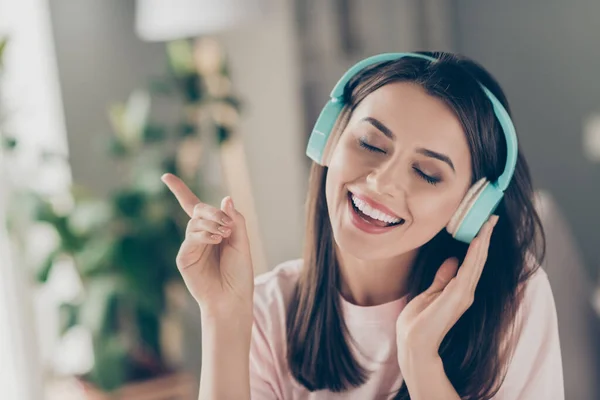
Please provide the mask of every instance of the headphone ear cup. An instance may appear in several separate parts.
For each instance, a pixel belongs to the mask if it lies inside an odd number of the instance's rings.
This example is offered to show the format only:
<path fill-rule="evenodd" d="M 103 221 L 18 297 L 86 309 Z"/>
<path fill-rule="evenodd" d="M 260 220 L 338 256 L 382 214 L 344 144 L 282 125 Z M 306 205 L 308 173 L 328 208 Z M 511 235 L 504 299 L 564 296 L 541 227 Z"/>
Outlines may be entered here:
<path fill-rule="evenodd" d="M 316 122 L 308 142 L 306 153 L 312 160 L 321 165 L 327 165 L 329 161 L 329 146 L 328 146 L 333 128 L 342 110 L 344 105 L 342 101 L 337 99 L 330 99 L 322 110 Z"/>
<path fill-rule="evenodd" d="M 474 184 L 470 188 L 465 195 L 459 206 L 450 220 L 446 228 L 449 233 L 454 237 L 467 214 L 472 207 L 481 191 L 488 182 L 485 178 L 482 178 Z"/>
<path fill-rule="evenodd" d="M 477 235 L 481 228 L 493 213 L 496 209 L 505 194 L 498 188 L 496 183 L 490 183 L 486 181 L 484 185 L 480 188 L 470 201 L 470 206 L 463 211 L 461 219 L 452 235 L 456 239 L 469 244 Z"/>

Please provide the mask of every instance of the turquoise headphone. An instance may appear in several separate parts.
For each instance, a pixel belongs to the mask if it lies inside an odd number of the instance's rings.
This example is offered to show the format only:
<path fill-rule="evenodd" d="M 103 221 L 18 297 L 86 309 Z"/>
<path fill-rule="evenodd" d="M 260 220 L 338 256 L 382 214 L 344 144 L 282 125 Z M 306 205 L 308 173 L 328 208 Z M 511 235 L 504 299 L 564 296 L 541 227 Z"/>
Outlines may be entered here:
<path fill-rule="evenodd" d="M 490 182 L 483 178 L 474 184 L 467 193 L 445 229 L 456 239 L 469 244 L 477 234 L 483 225 L 495 210 L 502 199 L 505 191 L 509 184 L 515 169 L 518 151 L 517 140 L 514 126 L 508 113 L 497 98 L 484 86 L 480 84 L 481 88 L 492 103 L 493 109 L 505 135 L 507 147 L 507 157 L 505 169 L 496 182 Z M 344 74 L 332 90 L 329 100 L 319 115 L 309 139 L 306 154 L 317 163 L 323 165 L 329 139 L 334 126 L 344 106 L 343 95 L 345 87 L 351 78 L 366 67 L 382 62 L 397 60 L 404 57 L 414 57 L 436 62 L 436 58 L 416 53 L 385 53 L 364 59 L 353 66 Z"/>

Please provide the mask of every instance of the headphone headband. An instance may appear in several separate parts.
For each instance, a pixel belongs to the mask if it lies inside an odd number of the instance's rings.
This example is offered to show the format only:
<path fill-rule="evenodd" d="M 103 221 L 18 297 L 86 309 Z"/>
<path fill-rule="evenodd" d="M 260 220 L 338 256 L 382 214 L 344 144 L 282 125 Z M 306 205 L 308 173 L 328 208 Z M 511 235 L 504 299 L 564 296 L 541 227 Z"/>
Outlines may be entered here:
<path fill-rule="evenodd" d="M 495 115 L 500 124 L 505 137 L 507 149 L 507 158 L 505 168 L 496 183 L 499 190 L 504 191 L 508 186 L 515 170 L 517 158 L 517 150 L 518 144 L 515 129 L 509 114 L 501 103 L 488 88 L 478 82 L 484 92 L 492 104 Z M 421 54 L 415 53 L 383 53 L 365 59 L 352 66 L 339 80 L 331 92 L 330 96 L 332 102 L 342 106 L 344 90 L 349 81 L 357 74 L 365 68 L 378 63 L 389 61 L 394 61 L 406 57 L 420 58 L 434 62 L 439 61 L 436 58 Z"/>
<path fill-rule="evenodd" d="M 508 113 L 501 103 L 488 88 L 478 82 L 486 96 L 491 102 L 496 118 L 500 124 L 506 140 L 507 154 L 505 169 L 496 182 L 489 182 L 484 178 L 472 186 L 465 196 L 446 227 L 449 233 L 456 239 L 469 244 L 500 203 L 514 173 L 518 154 L 517 139 L 514 126 Z M 424 59 L 432 62 L 438 62 L 436 58 L 416 53 L 385 53 L 362 60 L 349 69 L 340 79 L 332 90 L 329 100 L 319 115 L 309 139 L 306 152 L 309 157 L 319 164 L 326 164 L 331 145 L 329 139 L 336 122 L 344 106 L 344 91 L 349 81 L 364 68 L 381 62 L 397 60 L 404 57 L 411 57 Z"/>

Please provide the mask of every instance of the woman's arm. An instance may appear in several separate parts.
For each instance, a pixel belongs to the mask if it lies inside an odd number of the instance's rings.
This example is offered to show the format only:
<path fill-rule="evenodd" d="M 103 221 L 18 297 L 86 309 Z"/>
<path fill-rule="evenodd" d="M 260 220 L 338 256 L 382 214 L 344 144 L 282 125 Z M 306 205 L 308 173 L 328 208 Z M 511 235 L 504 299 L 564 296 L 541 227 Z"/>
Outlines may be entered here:
<path fill-rule="evenodd" d="M 411 400 L 424 400 L 428 399 L 445 400 L 460 400 L 460 397 L 449 380 L 444 370 L 441 358 L 434 358 L 430 361 L 420 358 L 416 358 L 405 362 L 405 368 L 402 369 L 408 373 L 403 376 L 410 395 Z"/>
<path fill-rule="evenodd" d="M 231 313 L 227 315 L 202 315 L 201 319 L 202 325 L 202 368 L 200 384 L 199 400 L 212 400 L 229 399 L 250 400 L 249 363 L 249 357 L 252 326 L 252 313 L 245 312 L 236 314 Z"/>
<path fill-rule="evenodd" d="M 190 218 L 186 228 L 185 237 L 176 258 L 176 264 L 188 289 L 201 309 L 202 335 L 202 371 L 200 379 L 200 400 L 238 399 L 245 400 L 250 398 L 249 370 L 249 355 L 253 316 L 254 276 L 249 242 L 244 217 L 234 207 L 233 200 L 229 197 L 224 198 L 219 209 L 201 202 L 182 180 L 171 174 L 164 174 L 161 179 L 174 194 L 182 208 Z"/>
<path fill-rule="evenodd" d="M 446 376 L 438 351 L 445 335 L 472 304 L 477 284 L 486 261 L 491 234 L 498 219 L 498 216 L 491 216 L 470 245 L 460 270 L 458 266 L 458 260 L 454 258 L 447 259 L 438 270 L 430 287 L 410 301 L 402 311 L 396 323 L 398 356 L 398 362 L 412 400 L 445 399 L 461 399 Z"/>

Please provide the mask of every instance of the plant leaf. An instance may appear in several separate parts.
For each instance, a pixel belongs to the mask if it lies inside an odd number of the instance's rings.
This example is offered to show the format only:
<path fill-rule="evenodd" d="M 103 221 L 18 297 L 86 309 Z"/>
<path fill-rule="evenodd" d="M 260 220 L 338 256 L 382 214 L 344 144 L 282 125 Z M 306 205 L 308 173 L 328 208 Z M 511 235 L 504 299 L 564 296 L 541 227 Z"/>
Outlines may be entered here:
<path fill-rule="evenodd" d="M 2 148 L 8 151 L 10 151 L 14 150 L 17 146 L 18 142 L 17 141 L 14 137 L 8 136 L 1 136 L 0 140 L 2 140 Z"/>
<path fill-rule="evenodd" d="M 167 43 L 166 50 L 170 69 L 175 76 L 179 77 L 188 75 L 195 72 L 195 65 L 193 57 L 193 52 L 192 45 L 189 40 L 181 39 L 183 40 L 175 40 Z"/>
<path fill-rule="evenodd" d="M 153 231 L 143 228 L 134 235 L 120 238 L 115 250 L 114 264 L 119 267 L 119 272 L 125 280 L 128 300 L 142 308 L 157 314 L 161 313 L 165 306 L 164 291 L 165 274 L 156 254 L 161 248 L 160 244 L 152 241 Z"/>
<path fill-rule="evenodd" d="M 82 248 L 82 249 L 74 254 L 75 263 L 80 274 L 85 278 L 99 273 L 103 271 L 108 271 L 112 266 L 111 262 L 116 240 L 109 232 L 104 233 L 106 234 L 92 236 Z"/>
<path fill-rule="evenodd" d="M 34 273 L 35 278 L 37 282 L 41 283 L 45 283 L 49 276 L 55 261 L 58 256 L 62 253 L 62 249 L 58 248 L 49 254 L 47 258 L 40 264 Z"/>
<path fill-rule="evenodd" d="M 216 128 L 217 141 L 219 145 L 223 144 L 230 138 L 231 134 L 231 130 L 228 128 L 222 125 L 217 125 Z"/>
<path fill-rule="evenodd" d="M 78 319 L 80 306 L 75 304 L 68 303 L 64 303 L 59 306 L 59 324 L 60 334 L 63 335 L 70 329 L 78 323 Z"/>
<path fill-rule="evenodd" d="M 99 388 L 107 392 L 111 392 L 125 384 L 128 380 L 129 361 L 127 347 L 123 342 L 119 336 L 115 334 L 106 336 L 94 337 L 94 365 L 89 375 L 88 379 Z"/>
<path fill-rule="evenodd" d="M 80 305 L 80 323 L 91 331 L 94 337 L 102 333 L 107 333 L 110 327 L 115 325 L 113 320 L 117 317 L 111 312 L 111 302 L 116 301 L 116 297 L 119 290 L 119 286 L 116 277 L 112 276 L 96 276 L 87 283 L 84 302 Z"/>
<path fill-rule="evenodd" d="M 174 93 L 174 83 L 170 80 L 162 78 L 152 78 L 149 83 L 149 90 L 151 94 L 162 95 L 170 95 Z"/>
<path fill-rule="evenodd" d="M 166 137 L 166 131 L 165 127 L 159 125 L 153 124 L 149 124 L 144 127 L 143 132 L 143 140 L 145 144 L 159 143 L 164 141 Z"/>
<path fill-rule="evenodd" d="M 177 129 L 178 135 L 181 138 L 185 138 L 189 136 L 195 135 L 197 133 L 197 129 L 195 125 L 187 122 L 184 122 L 179 125 Z"/>
<path fill-rule="evenodd" d="M 79 236 L 87 236 L 102 229 L 104 227 L 110 222 L 112 215 L 110 206 L 104 201 L 87 199 L 82 199 L 75 203 L 75 207 L 67 218 L 68 227 L 70 231 Z"/>
<path fill-rule="evenodd" d="M 0 38 L 0 67 L 1 69 L 3 65 L 2 61 L 4 52 L 7 46 L 8 40 L 9 39 L 2 37 L 4 38 Z"/>
<path fill-rule="evenodd" d="M 140 217 L 143 213 L 143 209 L 147 200 L 143 193 L 131 188 L 126 188 L 116 192 L 113 196 L 112 200 L 114 203 L 115 210 L 120 217 L 124 217 L 128 219 L 135 219 Z"/>

